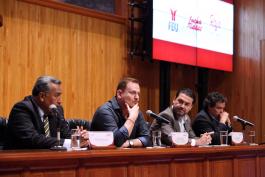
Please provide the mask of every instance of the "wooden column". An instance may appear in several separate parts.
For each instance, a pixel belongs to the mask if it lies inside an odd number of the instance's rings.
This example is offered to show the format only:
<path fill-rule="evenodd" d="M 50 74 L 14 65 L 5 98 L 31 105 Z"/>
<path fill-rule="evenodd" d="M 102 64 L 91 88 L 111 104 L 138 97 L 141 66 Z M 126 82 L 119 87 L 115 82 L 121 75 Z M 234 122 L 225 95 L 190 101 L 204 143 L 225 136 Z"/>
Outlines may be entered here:
<path fill-rule="evenodd" d="M 263 103 L 265 103 L 264 98 L 265 100 L 265 91 L 264 93 L 265 85 L 265 39 L 262 39 L 260 45 L 260 62 L 261 62 L 260 66 L 261 74 L 260 78 L 261 82 L 261 98 L 260 102 L 261 106 L 261 115 L 260 124 L 255 126 L 259 127 L 260 131 L 258 135 L 256 135 L 260 138 L 258 140 L 262 142 L 265 142 L 265 117 L 264 119 L 265 113 Z"/>

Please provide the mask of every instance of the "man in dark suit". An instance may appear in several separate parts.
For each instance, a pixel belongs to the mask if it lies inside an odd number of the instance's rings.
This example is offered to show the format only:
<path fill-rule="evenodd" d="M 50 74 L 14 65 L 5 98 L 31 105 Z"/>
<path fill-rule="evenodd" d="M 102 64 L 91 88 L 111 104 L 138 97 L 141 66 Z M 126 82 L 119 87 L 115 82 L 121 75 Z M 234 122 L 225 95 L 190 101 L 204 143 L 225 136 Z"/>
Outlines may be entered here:
<path fill-rule="evenodd" d="M 215 145 L 219 145 L 220 143 L 220 131 L 228 131 L 228 133 L 232 131 L 231 123 L 230 121 L 229 114 L 224 110 L 226 105 L 227 99 L 227 98 L 220 93 L 216 92 L 210 92 L 204 100 L 203 104 L 203 108 L 197 115 L 193 123 L 193 130 L 195 131 L 196 135 L 199 135 L 206 132 L 214 132 L 214 134 L 212 134 L 212 144 Z"/>
<path fill-rule="evenodd" d="M 211 138 L 209 134 L 207 133 L 203 134 L 200 138 L 197 138 L 191 127 L 191 122 L 190 118 L 188 114 L 192 108 L 196 98 L 192 90 L 187 88 L 183 88 L 176 93 L 176 97 L 174 98 L 172 106 L 169 107 L 160 113 L 159 115 L 165 118 L 171 122 L 169 124 L 165 123 L 160 123 L 155 120 L 153 122 L 150 129 L 151 131 L 160 130 L 161 130 L 161 139 L 162 143 L 171 146 L 172 144 L 171 132 L 187 132 L 189 136 L 190 143 L 193 145 L 206 145 L 210 143 L 211 142 Z"/>
<path fill-rule="evenodd" d="M 8 125 L 8 133 L 7 148 L 12 149 L 43 149 L 50 148 L 58 144 L 57 137 L 57 128 L 59 128 L 61 137 L 60 145 L 64 144 L 64 138 L 70 138 L 70 130 L 67 123 L 64 118 L 63 110 L 61 106 L 61 81 L 53 77 L 49 76 L 42 76 L 37 79 L 32 91 L 32 95 L 25 97 L 23 101 L 16 103 L 13 107 L 9 116 Z M 52 113 L 50 105 L 56 105 L 57 109 L 57 113 Z"/>

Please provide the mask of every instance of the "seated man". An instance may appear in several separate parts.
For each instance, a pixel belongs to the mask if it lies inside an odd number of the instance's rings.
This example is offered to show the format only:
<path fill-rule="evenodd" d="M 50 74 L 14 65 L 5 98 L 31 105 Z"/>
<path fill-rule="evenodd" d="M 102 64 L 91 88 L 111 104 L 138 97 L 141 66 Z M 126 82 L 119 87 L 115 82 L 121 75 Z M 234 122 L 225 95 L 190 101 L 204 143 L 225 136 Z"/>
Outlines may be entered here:
<path fill-rule="evenodd" d="M 198 135 L 201 138 L 197 138 L 191 127 L 191 121 L 188 115 L 196 98 L 192 90 L 187 88 L 185 88 L 178 91 L 174 100 L 172 106 L 169 107 L 160 113 L 159 115 L 165 118 L 171 122 L 168 124 L 164 123 L 160 123 L 155 120 L 153 122 L 150 129 L 151 131 L 160 130 L 161 130 L 161 140 L 163 144 L 171 146 L 172 144 L 171 132 L 187 132 L 189 136 L 190 142 L 193 145 L 206 145 L 210 143 L 211 141 L 211 136 L 207 133 L 203 134 L 202 136 Z"/>
<path fill-rule="evenodd" d="M 228 99 L 221 94 L 217 92 L 213 92 L 208 94 L 203 103 L 203 108 L 197 115 L 193 123 L 193 130 L 195 131 L 196 135 L 199 135 L 206 132 L 215 132 L 212 136 L 212 144 L 215 145 L 219 145 L 220 143 L 220 138 L 219 131 L 228 131 L 228 133 L 232 131 L 231 123 L 229 118 L 229 114 L 228 113 L 224 111 L 227 100 Z"/>
<path fill-rule="evenodd" d="M 147 146 L 149 143 L 149 132 L 145 121 L 142 113 L 140 112 L 138 102 L 139 102 L 140 90 L 139 81 L 133 78 L 125 78 L 119 82 L 116 90 L 116 94 L 113 98 L 97 109 L 93 117 L 91 125 L 91 131 L 112 131 L 114 134 L 114 144 L 119 147 L 138 147 Z"/>
<path fill-rule="evenodd" d="M 70 138 L 70 130 L 67 123 L 64 118 L 63 110 L 61 106 L 61 81 L 53 77 L 49 76 L 43 76 L 38 78 L 33 88 L 32 92 L 32 96 L 25 97 L 23 101 L 16 103 L 13 107 L 9 116 L 8 125 L 8 132 L 7 149 L 41 149 L 50 148 L 58 144 L 57 139 L 57 127 L 60 131 L 61 140 L 60 145 L 63 145 L 65 138 Z M 52 112 L 50 106 L 51 104 L 56 105 L 57 112 L 55 113 Z M 84 146 L 88 145 L 88 142 L 83 143 Z"/>

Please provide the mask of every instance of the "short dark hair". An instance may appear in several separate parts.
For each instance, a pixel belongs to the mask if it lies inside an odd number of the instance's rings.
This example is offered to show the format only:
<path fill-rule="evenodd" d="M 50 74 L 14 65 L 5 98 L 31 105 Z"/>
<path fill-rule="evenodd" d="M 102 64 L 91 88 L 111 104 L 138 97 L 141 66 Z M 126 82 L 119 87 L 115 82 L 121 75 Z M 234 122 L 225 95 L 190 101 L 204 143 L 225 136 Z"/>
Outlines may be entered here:
<path fill-rule="evenodd" d="M 186 95 L 192 98 L 193 99 L 192 103 L 193 105 L 196 101 L 196 97 L 192 89 L 188 88 L 183 88 L 179 89 L 176 93 L 176 99 L 181 93 Z"/>
<path fill-rule="evenodd" d="M 32 95 L 34 96 L 38 96 L 40 92 L 49 92 L 50 90 L 50 85 L 48 84 L 53 83 L 59 85 L 61 84 L 61 81 L 52 76 L 40 76 L 36 81 L 34 86 L 32 90 Z"/>
<path fill-rule="evenodd" d="M 208 108 L 209 107 L 213 107 L 217 104 L 216 103 L 220 102 L 221 103 L 225 103 L 227 102 L 227 98 L 225 96 L 218 92 L 211 92 L 211 94 L 210 92 L 204 100 L 203 103 L 203 107 L 206 111 Z"/>
<path fill-rule="evenodd" d="M 122 90 L 126 89 L 127 84 L 130 82 L 136 83 L 139 84 L 139 80 L 134 78 L 128 77 L 123 78 L 120 82 L 119 82 L 116 90 Z"/>

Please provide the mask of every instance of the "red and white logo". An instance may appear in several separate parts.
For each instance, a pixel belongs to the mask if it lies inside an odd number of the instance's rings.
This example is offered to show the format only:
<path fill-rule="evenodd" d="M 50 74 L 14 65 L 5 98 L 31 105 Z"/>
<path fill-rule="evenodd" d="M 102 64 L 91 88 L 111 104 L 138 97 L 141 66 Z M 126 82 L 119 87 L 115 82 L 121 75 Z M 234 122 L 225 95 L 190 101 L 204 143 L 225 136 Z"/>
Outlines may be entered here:
<path fill-rule="evenodd" d="M 176 10 L 174 10 L 170 9 L 171 13 L 171 20 L 174 21 L 176 20 Z"/>

